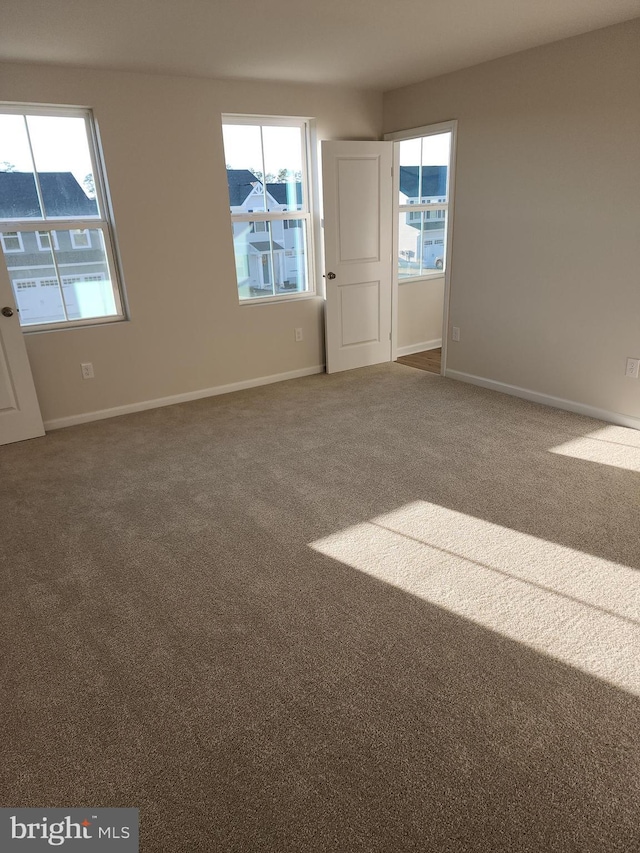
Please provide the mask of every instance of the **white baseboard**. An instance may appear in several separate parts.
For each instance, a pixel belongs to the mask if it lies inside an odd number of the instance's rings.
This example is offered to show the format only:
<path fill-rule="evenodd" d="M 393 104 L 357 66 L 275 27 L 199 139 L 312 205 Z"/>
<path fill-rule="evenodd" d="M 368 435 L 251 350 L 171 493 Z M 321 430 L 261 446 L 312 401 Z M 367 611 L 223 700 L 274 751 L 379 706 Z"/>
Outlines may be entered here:
<path fill-rule="evenodd" d="M 274 383 L 321 373 L 325 370 L 324 364 L 316 366 L 243 381 L 150 400 L 142 401 L 136 403 L 84 413 L 67 417 L 49 420 L 44 422 L 45 430 L 53 430 L 89 422 L 176 404 Z"/>
<path fill-rule="evenodd" d="M 617 425 L 640 430 L 640 418 L 598 408 L 577 402 L 544 394 L 516 386 L 454 370 L 447 369 L 445 373 L 446 377 L 475 385 L 535 402 L 608 422 Z"/>
<path fill-rule="evenodd" d="M 396 357 L 399 357 L 413 354 L 419 352 L 439 348 L 442 346 L 442 338 L 432 340 L 397 348 Z"/>

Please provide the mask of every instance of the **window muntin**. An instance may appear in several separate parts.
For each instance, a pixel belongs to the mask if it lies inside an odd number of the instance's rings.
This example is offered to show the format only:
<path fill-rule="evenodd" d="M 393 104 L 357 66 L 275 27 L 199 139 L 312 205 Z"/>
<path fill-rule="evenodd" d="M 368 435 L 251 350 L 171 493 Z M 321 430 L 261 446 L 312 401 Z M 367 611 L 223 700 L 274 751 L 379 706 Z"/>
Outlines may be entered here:
<path fill-rule="evenodd" d="M 91 248 L 76 252 L 73 243 L 73 231 L 69 229 L 59 229 L 55 232 L 46 232 L 48 236 L 53 235 L 53 248 L 38 245 L 36 231 L 19 232 L 25 247 L 25 255 L 18 264 L 8 264 L 9 273 L 20 314 L 20 321 L 24 328 L 55 323 L 64 324 L 117 317 L 118 311 L 106 248 L 101 229 L 95 228 L 90 232 Z"/>
<path fill-rule="evenodd" d="M 57 328 L 123 319 L 124 311 L 116 271 L 116 262 L 104 191 L 104 180 L 100 171 L 91 113 L 87 110 L 56 108 L 36 108 L 0 104 L 0 230 L 6 235 L 16 233 L 23 247 L 20 258 L 1 240 L 6 264 L 20 311 L 20 322 L 23 327 Z"/>
<path fill-rule="evenodd" d="M 223 133 L 239 300 L 243 302 L 298 297 L 313 292 L 311 269 L 311 210 L 307 169 L 308 122 L 297 119 L 276 119 L 261 117 L 223 116 Z"/>
<path fill-rule="evenodd" d="M 451 152 L 451 132 L 447 131 L 399 141 L 399 180 L 398 254 L 397 263 L 398 278 L 403 281 L 443 273 L 446 263 L 446 239 L 448 223 L 449 193 L 449 179 Z"/>
<path fill-rule="evenodd" d="M 400 211 L 398 218 L 398 279 L 404 281 L 411 278 L 418 278 L 443 271 L 446 261 L 444 249 L 446 239 L 447 227 L 446 212 L 444 219 L 438 219 L 428 218 L 429 211 L 421 211 L 418 219 L 404 211 Z"/>
<path fill-rule="evenodd" d="M 306 222 L 300 228 L 292 225 L 296 220 L 277 220 L 270 222 L 243 221 L 234 223 L 234 248 L 239 298 L 243 300 L 283 296 L 308 291 L 306 255 Z M 258 224 L 266 226 L 255 235 Z"/>

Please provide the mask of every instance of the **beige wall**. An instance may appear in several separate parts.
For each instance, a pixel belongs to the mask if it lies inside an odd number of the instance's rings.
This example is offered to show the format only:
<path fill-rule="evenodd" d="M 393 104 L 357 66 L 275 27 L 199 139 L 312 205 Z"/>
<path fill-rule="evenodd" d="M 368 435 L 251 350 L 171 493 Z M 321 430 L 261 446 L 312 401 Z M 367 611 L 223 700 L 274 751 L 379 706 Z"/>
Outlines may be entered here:
<path fill-rule="evenodd" d="M 444 285 L 444 277 L 421 282 L 409 282 L 398 285 L 398 321 L 397 344 L 399 348 L 420 345 L 428 342 L 439 341 L 442 336 Z"/>
<path fill-rule="evenodd" d="M 623 414 L 640 416 L 640 381 L 624 378 L 626 356 L 640 357 L 640 19 L 485 64 L 385 94 L 384 131 L 389 132 L 451 119 L 458 119 L 457 175 L 449 324 L 461 327 L 461 342 L 448 345 L 448 368 Z"/>
<path fill-rule="evenodd" d="M 43 417 L 50 420 L 322 365 L 323 361 L 322 300 L 318 298 L 267 305 L 238 305 L 220 118 L 222 112 L 315 117 L 318 138 L 380 138 L 382 95 L 339 88 L 259 83 L 223 82 L 201 79 L 8 64 L 0 66 L 0 100 L 86 106 L 93 107 L 101 136 L 112 197 L 131 318 L 129 322 L 96 327 L 25 335 Z M 87 361 L 94 364 L 95 380 L 82 381 L 79 363 Z M 294 327 L 303 327 L 304 342 L 294 342 Z"/>

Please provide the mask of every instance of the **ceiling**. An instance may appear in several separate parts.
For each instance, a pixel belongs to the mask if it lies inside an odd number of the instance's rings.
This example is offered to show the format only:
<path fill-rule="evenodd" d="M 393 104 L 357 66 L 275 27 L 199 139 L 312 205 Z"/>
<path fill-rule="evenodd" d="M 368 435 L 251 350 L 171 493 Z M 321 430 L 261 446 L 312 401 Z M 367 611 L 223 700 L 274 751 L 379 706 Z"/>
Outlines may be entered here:
<path fill-rule="evenodd" d="M 640 0 L 379 0 L 186 0 L 1 0 L 0 60 L 50 63 L 231 79 L 259 79 L 345 85 L 386 90 L 640 16 Z"/>

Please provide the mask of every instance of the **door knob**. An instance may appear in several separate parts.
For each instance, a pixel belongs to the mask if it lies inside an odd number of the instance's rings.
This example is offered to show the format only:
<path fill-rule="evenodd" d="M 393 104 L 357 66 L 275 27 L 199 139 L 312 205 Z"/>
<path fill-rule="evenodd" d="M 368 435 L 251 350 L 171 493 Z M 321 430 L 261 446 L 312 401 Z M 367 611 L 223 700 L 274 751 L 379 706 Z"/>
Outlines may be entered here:
<path fill-rule="evenodd" d="M 332 280 L 336 278 L 336 274 L 332 272 L 328 272 L 327 274 L 327 278 L 330 280 Z"/>
<path fill-rule="evenodd" d="M 14 312 L 12 308 L 7 306 L 2 308 L 0 312 L 3 316 L 8 318 L 13 316 Z"/>

